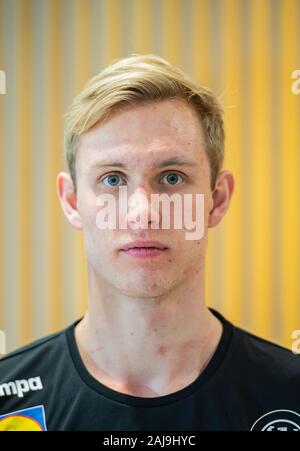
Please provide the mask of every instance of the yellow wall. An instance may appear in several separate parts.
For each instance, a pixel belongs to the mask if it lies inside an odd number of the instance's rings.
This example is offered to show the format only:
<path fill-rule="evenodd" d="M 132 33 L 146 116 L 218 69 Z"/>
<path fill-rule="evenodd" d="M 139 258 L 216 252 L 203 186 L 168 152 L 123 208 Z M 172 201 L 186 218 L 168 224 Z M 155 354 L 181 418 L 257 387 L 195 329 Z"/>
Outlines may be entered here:
<path fill-rule="evenodd" d="M 48 333 L 61 329 L 85 312 L 87 292 L 86 272 L 81 234 L 69 226 L 63 216 L 56 195 L 56 175 L 63 166 L 62 134 L 63 114 L 72 98 L 92 75 L 114 59 L 136 51 L 157 53 L 183 68 L 196 80 L 212 88 L 223 101 L 226 119 L 226 159 L 224 167 L 232 170 L 236 180 L 236 188 L 230 211 L 220 226 L 211 230 L 207 266 L 207 301 L 238 325 L 264 337 L 290 347 L 292 330 L 300 328 L 299 258 L 300 254 L 299 225 L 300 163 L 299 154 L 300 134 L 299 130 L 300 96 L 292 93 L 292 72 L 300 67 L 300 0 L 0 0 L 0 69 L 6 72 L 6 95 L 0 95 L 0 283 L 1 289 L 0 328 L 6 332 L 8 351 Z"/>

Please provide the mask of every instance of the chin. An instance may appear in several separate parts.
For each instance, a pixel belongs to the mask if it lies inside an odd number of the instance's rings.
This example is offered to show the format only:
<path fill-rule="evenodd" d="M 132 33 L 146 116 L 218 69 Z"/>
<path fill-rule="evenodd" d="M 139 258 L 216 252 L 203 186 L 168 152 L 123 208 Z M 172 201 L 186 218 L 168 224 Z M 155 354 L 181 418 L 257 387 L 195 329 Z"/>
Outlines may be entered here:
<path fill-rule="evenodd" d="M 126 283 L 122 286 L 118 287 L 121 292 L 126 295 L 131 297 L 144 298 L 150 298 L 159 297 L 165 294 L 169 291 L 169 287 L 167 287 L 165 283 L 153 282 L 152 283 L 148 281 L 142 280 L 144 281 L 137 281 L 130 283 Z"/>

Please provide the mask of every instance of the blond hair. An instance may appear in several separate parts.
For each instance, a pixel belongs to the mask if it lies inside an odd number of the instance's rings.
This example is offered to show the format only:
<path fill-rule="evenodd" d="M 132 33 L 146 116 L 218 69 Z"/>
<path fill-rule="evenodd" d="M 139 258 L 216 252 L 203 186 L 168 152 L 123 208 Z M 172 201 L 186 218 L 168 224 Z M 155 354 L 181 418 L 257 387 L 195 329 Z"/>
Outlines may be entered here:
<path fill-rule="evenodd" d="M 75 97 L 65 116 L 64 143 L 64 150 L 67 163 L 76 191 L 76 183 L 75 162 L 80 136 L 87 131 L 97 123 L 102 123 L 109 118 L 111 114 L 123 106 L 142 104 L 148 102 L 159 101 L 176 98 L 184 99 L 193 106 L 200 120 L 204 134 L 205 146 L 210 166 L 211 176 L 211 190 L 215 185 L 215 181 L 224 161 L 224 141 L 223 112 L 219 103 L 216 98 L 208 88 L 195 83 L 182 71 L 161 57 L 153 54 L 140 55 L 132 54 L 125 58 L 117 60 L 88 81 L 81 93 Z"/>

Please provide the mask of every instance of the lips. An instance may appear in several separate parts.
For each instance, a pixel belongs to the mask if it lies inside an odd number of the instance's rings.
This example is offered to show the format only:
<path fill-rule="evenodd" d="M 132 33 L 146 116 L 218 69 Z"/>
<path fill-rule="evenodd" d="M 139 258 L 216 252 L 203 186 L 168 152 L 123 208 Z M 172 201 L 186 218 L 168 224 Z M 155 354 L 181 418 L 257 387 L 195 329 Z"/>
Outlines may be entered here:
<path fill-rule="evenodd" d="M 144 241 L 138 240 L 140 241 L 135 241 L 125 244 L 127 245 L 122 246 L 121 250 L 126 251 L 130 250 L 131 249 L 144 249 L 146 248 L 162 250 L 169 248 L 166 245 L 160 242 L 156 241 Z"/>
<path fill-rule="evenodd" d="M 120 250 L 125 254 L 133 257 L 144 258 L 150 258 L 157 257 L 161 255 L 167 251 L 168 247 L 164 244 L 160 242 L 156 241 L 135 241 L 125 244 Z"/>

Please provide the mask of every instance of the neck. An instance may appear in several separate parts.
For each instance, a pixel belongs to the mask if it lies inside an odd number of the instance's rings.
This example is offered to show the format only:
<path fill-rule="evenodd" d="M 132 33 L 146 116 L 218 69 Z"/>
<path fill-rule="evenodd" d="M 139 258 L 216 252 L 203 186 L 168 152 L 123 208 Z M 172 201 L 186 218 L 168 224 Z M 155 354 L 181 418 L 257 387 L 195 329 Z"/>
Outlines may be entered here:
<path fill-rule="evenodd" d="M 160 396 L 180 390 L 194 381 L 205 368 L 210 360 L 219 342 L 222 332 L 222 325 L 204 304 L 204 279 L 203 274 L 192 280 L 186 279 L 185 283 L 177 287 L 172 291 L 155 298 L 140 298 L 125 296 L 111 287 L 99 281 L 93 272 L 89 271 L 89 308 L 83 319 L 75 328 L 75 336 L 82 359 L 89 372 L 103 384 L 118 391 L 136 396 Z"/>

